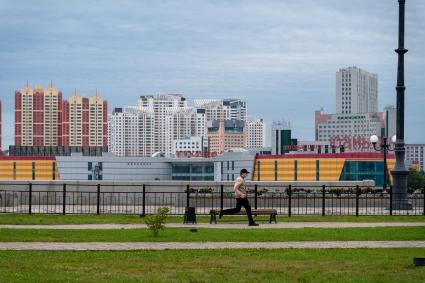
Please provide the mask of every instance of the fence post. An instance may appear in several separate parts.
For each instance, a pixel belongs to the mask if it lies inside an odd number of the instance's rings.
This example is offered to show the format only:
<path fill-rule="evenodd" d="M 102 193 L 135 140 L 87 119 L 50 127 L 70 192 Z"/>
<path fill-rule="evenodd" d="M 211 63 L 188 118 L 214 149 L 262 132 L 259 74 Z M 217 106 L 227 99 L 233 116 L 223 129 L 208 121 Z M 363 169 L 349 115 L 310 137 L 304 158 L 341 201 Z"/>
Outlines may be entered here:
<path fill-rule="evenodd" d="M 146 185 L 144 184 L 143 183 L 142 199 L 142 216 L 144 217 L 146 214 L 145 196 L 146 192 Z"/>
<path fill-rule="evenodd" d="M 357 185 L 356 188 L 356 216 L 359 216 L 359 194 L 360 196 L 359 191 L 359 185 Z"/>
<path fill-rule="evenodd" d="M 324 185 L 322 185 L 322 216 L 325 216 L 325 196 L 326 198 L 325 192 L 326 186 Z"/>
<path fill-rule="evenodd" d="M 100 213 L 100 184 L 97 184 L 97 215 L 101 214 Z"/>
<path fill-rule="evenodd" d="M 190 205 L 190 188 L 189 184 L 187 184 L 186 197 L 186 207 L 189 207 Z"/>
<path fill-rule="evenodd" d="M 28 213 L 31 214 L 32 214 L 32 183 L 29 183 L 29 209 Z"/>
<path fill-rule="evenodd" d="M 62 214 L 65 215 L 66 213 L 66 183 L 64 183 L 63 186 L 63 201 Z"/>
<path fill-rule="evenodd" d="M 225 185 L 221 184 L 220 189 L 220 210 L 223 210 L 224 194 L 224 186 Z"/>
<path fill-rule="evenodd" d="M 291 217 L 292 213 L 292 188 L 290 184 L 288 187 L 288 217 Z"/>
<path fill-rule="evenodd" d="M 389 204 L 390 212 L 391 217 L 393 213 L 392 214 L 393 210 L 393 188 L 394 187 L 390 186 L 390 206 Z"/>
<path fill-rule="evenodd" d="M 423 189 L 423 214 L 425 217 L 425 189 Z"/>
<path fill-rule="evenodd" d="M 255 193 L 254 204 L 254 208 L 257 209 L 257 204 L 258 198 L 257 193 L 258 195 L 258 186 L 259 185 L 255 184 Z"/>

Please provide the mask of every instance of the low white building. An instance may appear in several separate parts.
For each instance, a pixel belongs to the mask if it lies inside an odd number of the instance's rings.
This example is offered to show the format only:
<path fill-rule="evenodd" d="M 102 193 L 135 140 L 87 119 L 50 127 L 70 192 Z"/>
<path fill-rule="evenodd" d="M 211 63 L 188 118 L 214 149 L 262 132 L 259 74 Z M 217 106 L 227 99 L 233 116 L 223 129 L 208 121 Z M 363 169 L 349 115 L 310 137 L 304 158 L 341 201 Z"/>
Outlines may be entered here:
<path fill-rule="evenodd" d="M 315 141 L 328 143 L 332 146 L 338 147 L 343 146 L 346 151 L 366 152 L 373 151 L 369 140 L 372 135 L 376 135 L 381 136 L 385 135 L 391 138 L 395 133 L 396 129 L 395 125 L 396 109 L 392 106 L 386 106 L 383 112 L 373 113 L 359 113 L 353 114 L 349 113 L 337 114 L 323 114 L 322 111 L 316 111 L 315 116 Z"/>
<path fill-rule="evenodd" d="M 197 153 L 206 152 L 208 149 L 208 142 L 206 138 L 202 137 L 197 137 L 189 136 L 184 138 L 175 140 L 173 142 L 172 155 L 176 157 L 182 157 L 192 156 L 200 155 Z"/>

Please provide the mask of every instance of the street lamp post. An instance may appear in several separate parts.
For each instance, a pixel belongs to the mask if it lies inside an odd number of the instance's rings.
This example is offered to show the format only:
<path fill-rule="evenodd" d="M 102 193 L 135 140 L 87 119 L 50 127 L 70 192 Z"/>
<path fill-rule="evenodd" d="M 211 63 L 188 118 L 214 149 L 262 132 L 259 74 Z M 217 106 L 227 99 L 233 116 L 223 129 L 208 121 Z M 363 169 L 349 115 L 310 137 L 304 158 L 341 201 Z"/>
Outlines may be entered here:
<path fill-rule="evenodd" d="M 398 0 L 399 4 L 399 18 L 398 41 L 398 47 L 395 51 L 398 55 L 397 82 L 396 88 L 397 98 L 397 106 L 396 111 L 397 115 L 396 120 L 396 133 L 395 154 L 396 160 L 394 169 L 392 170 L 393 182 L 393 209 L 406 210 L 412 209 L 412 205 L 407 201 L 407 182 L 408 172 L 405 165 L 405 155 L 404 132 L 404 108 L 405 96 L 404 73 L 404 54 L 408 51 L 404 47 L 405 8 L 405 0 Z"/>
<path fill-rule="evenodd" d="M 383 152 L 384 158 L 383 182 L 383 191 L 387 190 L 388 171 L 387 170 L 387 155 L 388 151 L 392 151 L 395 150 L 391 148 L 391 143 L 388 142 L 388 138 L 385 136 L 383 137 L 378 149 L 377 144 L 379 140 L 378 136 L 374 135 L 370 137 L 370 141 L 372 144 L 375 151 Z M 396 140 L 396 136 L 393 136 L 391 140 L 393 144 Z"/>

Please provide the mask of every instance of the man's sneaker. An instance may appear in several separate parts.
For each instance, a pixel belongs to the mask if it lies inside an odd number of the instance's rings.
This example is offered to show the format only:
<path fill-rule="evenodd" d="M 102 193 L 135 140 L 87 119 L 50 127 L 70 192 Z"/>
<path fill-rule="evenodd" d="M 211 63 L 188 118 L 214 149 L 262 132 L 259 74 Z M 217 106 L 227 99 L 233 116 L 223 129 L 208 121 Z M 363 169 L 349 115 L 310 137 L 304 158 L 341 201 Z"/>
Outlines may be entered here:
<path fill-rule="evenodd" d="M 257 223 L 251 223 L 247 226 L 259 226 L 259 224 Z"/>
<path fill-rule="evenodd" d="M 220 211 L 219 215 L 219 219 L 221 219 L 223 215 L 223 211 Z"/>

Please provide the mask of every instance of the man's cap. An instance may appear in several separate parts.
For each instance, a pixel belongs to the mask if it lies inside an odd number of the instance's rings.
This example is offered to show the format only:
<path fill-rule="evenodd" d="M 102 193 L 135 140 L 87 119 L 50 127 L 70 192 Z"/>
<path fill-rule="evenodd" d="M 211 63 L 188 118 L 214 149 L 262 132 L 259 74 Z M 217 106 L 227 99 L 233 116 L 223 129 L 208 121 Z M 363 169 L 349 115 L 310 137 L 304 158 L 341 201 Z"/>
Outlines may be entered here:
<path fill-rule="evenodd" d="M 251 173 L 246 169 L 242 169 L 240 172 L 240 174 L 246 173 L 247 174 Z"/>

